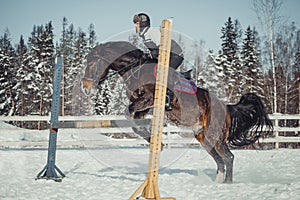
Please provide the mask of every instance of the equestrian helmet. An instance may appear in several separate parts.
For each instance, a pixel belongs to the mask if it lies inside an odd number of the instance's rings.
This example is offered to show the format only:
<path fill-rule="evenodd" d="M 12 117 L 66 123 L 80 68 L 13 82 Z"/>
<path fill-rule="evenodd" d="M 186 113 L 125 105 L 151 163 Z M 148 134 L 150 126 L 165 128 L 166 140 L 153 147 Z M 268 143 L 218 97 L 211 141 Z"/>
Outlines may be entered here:
<path fill-rule="evenodd" d="M 140 28 L 142 29 L 149 26 L 150 28 L 150 18 L 147 14 L 143 13 L 139 13 L 138 15 L 134 15 L 133 22 L 135 23 L 139 22 L 140 24 Z"/>

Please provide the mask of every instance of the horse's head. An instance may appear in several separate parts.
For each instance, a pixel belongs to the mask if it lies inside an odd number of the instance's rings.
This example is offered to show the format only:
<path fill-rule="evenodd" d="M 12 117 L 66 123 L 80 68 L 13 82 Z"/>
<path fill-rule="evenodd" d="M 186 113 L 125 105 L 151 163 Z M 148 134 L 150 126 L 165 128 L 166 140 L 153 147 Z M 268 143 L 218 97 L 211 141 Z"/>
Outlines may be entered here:
<path fill-rule="evenodd" d="M 122 76 L 123 74 L 147 61 L 147 59 L 143 56 L 143 52 L 135 47 L 131 43 L 122 41 L 118 41 L 116 42 L 109 42 L 98 45 L 88 54 L 87 59 L 87 66 L 85 70 L 84 76 L 82 80 L 82 89 L 86 94 L 90 94 L 91 92 L 92 85 L 97 85 L 103 81 L 106 77 L 109 71 L 110 70 L 114 71 Z"/>
<path fill-rule="evenodd" d="M 99 80 L 99 68 L 101 64 L 100 62 L 101 60 L 101 52 L 103 48 L 102 45 L 97 45 L 87 56 L 87 63 L 82 81 L 81 83 L 82 89 L 86 95 L 90 95 L 91 93 L 92 86 L 94 85 L 94 86 L 98 84 Z"/>
<path fill-rule="evenodd" d="M 97 61 L 91 61 L 87 63 L 87 66 L 85 70 L 84 76 L 81 81 L 81 86 L 83 91 L 86 95 L 90 95 L 92 91 L 92 86 L 95 85 L 98 80 L 97 73 L 96 74 L 97 68 L 96 70 Z"/>

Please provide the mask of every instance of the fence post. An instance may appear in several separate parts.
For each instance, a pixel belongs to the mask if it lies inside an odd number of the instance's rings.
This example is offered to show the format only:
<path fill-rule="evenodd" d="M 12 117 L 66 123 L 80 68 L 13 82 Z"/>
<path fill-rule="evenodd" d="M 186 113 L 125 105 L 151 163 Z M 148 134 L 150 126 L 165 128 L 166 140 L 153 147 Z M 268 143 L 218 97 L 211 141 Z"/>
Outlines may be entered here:
<path fill-rule="evenodd" d="M 171 149 L 171 141 L 170 140 L 171 134 L 169 130 L 167 133 L 167 139 L 168 149 Z"/>
<path fill-rule="evenodd" d="M 279 127 L 279 120 L 276 116 L 275 121 L 275 138 L 276 140 L 275 145 L 275 149 L 278 150 L 279 148 L 279 137 L 278 139 L 279 133 L 279 129 L 278 131 Z"/>
<path fill-rule="evenodd" d="M 61 89 L 62 69 L 62 57 L 58 57 L 54 68 L 54 76 L 53 89 L 52 100 L 51 109 L 50 130 L 49 136 L 48 151 L 47 165 L 39 172 L 36 178 L 37 179 L 50 179 L 55 181 L 60 182 L 65 175 L 62 172 L 55 164 L 56 157 L 56 153 L 57 135 L 58 129 L 56 128 L 52 128 L 52 124 L 58 122 L 58 118 L 60 109 L 60 99 Z M 59 177 L 56 172 L 56 170 L 60 175 Z"/>

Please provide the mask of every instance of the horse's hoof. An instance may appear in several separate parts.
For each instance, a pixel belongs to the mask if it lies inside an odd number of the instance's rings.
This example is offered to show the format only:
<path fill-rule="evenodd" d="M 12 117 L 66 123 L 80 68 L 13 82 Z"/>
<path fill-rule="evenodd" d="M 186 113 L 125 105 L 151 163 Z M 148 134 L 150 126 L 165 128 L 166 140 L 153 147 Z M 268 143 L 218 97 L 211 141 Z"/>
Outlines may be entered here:
<path fill-rule="evenodd" d="M 224 173 L 219 171 L 218 170 L 215 181 L 217 183 L 223 183 L 224 181 Z"/>
<path fill-rule="evenodd" d="M 227 180 L 225 179 L 223 183 L 230 184 L 234 183 L 233 182 L 232 180 Z"/>

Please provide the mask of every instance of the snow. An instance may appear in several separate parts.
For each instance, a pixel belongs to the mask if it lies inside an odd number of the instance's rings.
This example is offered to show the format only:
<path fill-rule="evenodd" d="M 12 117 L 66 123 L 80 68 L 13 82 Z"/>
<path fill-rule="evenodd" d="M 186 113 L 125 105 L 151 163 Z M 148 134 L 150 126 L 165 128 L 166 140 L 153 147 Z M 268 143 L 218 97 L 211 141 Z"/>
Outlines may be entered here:
<path fill-rule="evenodd" d="M 60 183 L 49 180 L 35 180 L 36 176 L 46 164 L 47 154 L 47 137 L 48 131 L 33 131 L 6 127 L 0 130 L 0 179 L 0 200 L 19 199 L 73 199 L 81 199 L 90 200 L 94 199 L 123 200 L 128 199 L 143 182 L 146 177 L 149 150 L 147 146 L 136 145 L 136 139 L 117 140 L 98 134 L 96 130 L 62 131 L 58 133 L 58 147 L 56 165 L 67 175 Z M 219 184 L 214 182 L 216 166 L 212 158 L 199 146 L 192 147 L 177 146 L 170 149 L 164 148 L 161 154 L 161 167 L 159 173 L 159 189 L 162 197 L 174 197 L 178 200 L 219 199 L 256 199 L 300 199 L 300 162 L 299 149 L 286 149 L 262 151 L 254 150 L 234 150 L 235 159 L 234 166 L 234 182 L 230 184 Z M 68 144 L 81 142 L 86 148 L 74 148 Z M 37 148 L 36 143 L 42 145 Z"/>

